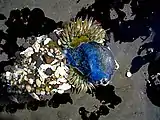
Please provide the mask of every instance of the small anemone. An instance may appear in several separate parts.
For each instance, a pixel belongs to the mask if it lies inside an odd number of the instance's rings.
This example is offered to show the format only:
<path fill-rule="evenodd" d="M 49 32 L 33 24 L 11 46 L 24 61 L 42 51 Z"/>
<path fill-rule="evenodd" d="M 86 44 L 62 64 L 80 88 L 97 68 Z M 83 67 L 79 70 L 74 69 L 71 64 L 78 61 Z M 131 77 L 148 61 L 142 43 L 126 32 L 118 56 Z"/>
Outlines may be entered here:
<path fill-rule="evenodd" d="M 70 84 L 71 84 L 73 88 L 72 91 L 73 92 L 79 93 L 82 92 L 87 92 L 88 90 L 91 91 L 95 88 L 93 84 L 90 82 L 89 81 L 87 76 L 86 76 L 80 71 L 76 68 L 71 66 L 70 67 L 69 74 L 67 79 L 69 83 Z"/>
<path fill-rule="evenodd" d="M 93 20 L 93 18 L 88 19 L 87 17 L 83 22 L 82 18 L 77 18 L 79 19 L 74 19 L 73 21 L 67 22 L 67 23 L 63 25 L 63 29 L 60 35 L 59 44 L 60 45 L 63 47 L 68 48 L 74 48 L 80 45 L 81 43 L 93 41 L 100 43 L 103 43 L 105 39 L 106 32 L 105 31 L 97 22 Z"/>

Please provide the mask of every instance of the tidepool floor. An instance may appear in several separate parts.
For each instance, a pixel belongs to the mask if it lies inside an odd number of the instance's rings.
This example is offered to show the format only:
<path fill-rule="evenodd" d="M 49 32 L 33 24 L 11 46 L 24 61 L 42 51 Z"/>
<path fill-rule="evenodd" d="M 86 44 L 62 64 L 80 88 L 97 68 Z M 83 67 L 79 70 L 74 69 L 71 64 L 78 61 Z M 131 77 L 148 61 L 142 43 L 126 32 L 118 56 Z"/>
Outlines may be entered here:
<path fill-rule="evenodd" d="M 160 108 L 153 105 L 148 98 L 146 92 L 146 87 L 145 76 L 144 72 L 146 71 L 147 66 L 142 67 L 140 71 L 135 74 L 130 78 L 126 78 L 125 75 L 126 70 L 129 68 L 132 60 L 135 56 L 141 42 L 139 39 L 131 43 L 126 43 L 118 44 L 120 43 L 111 42 L 110 46 L 117 60 L 120 65 L 120 69 L 116 72 L 111 84 L 115 87 L 115 93 L 123 100 L 113 109 L 110 108 L 109 114 L 105 116 L 101 116 L 99 120 L 160 120 Z M 22 110 L 18 110 L 15 114 L 0 113 L 0 120 L 39 120 L 81 120 L 81 116 L 79 115 L 78 111 L 80 107 L 85 107 L 89 111 L 94 111 L 95 109 L 94 105 L 100 105 L 100 101 L 88 94 L 79 94 L 81 95 L 72 94 L 71 97 L 73 101 L 73 105 L 69 103 L 60 105 L 58 108 L 46 107 L 39 107 L 37 111 Z M 69 20 L 70 18 L 75 16 L 80 9 L 88 4 L 91 4 L 95 1 L 81 0 L 78 4 L 76 0 L 0 0 L 0 13 L 2 13 L 6 16 L 8 16 L 10 11 L 15 8 L 22 8 L 26 6 L 31 8 L 38 7 L 44 11 L 46 16 L 57 21 L 63 20 L 61 21 Z M 5 29 L 5 26 L 3 25 L 3 21 L 0 21 L 0 29 Z"/>

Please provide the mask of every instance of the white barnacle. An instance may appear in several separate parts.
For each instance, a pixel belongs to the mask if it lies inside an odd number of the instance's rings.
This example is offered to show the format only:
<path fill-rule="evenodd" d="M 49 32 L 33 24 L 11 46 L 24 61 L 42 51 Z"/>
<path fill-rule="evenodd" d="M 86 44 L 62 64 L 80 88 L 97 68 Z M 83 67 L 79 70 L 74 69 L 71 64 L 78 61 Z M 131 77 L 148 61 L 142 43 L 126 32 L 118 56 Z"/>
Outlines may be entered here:
<path fill-rule="evenodd" d="M 42 51 L 46 50 L 44 48 L 40 48 L 41 52 Z"/>
<path fill-rule="evenodd" d="M 26 58 L 27 56 L 27 58 L 31 56 L 34 52 L 32 47 L 28 47 L 26 50 L 20 53 L 22 55 L 23 54 Z"/>
<path fill-rule="evenodd" d="M 50 81 L 49 83 L 50 85 L 54 85 L 58 82 L 54 81 Z"/>
<path fill-rule="evenodd" d="M 44 45 L 46 45 L 51 41 L 53 40 L 50 38 L 46 38 L 44 41 Z"/>
<path fill-rule="evenodd" d="M 62 44 L 60 40 L 58 40 L 58 45 L 61 45 Z"/>
<path fill-rule="evenodd" d="M 29 58 L 28 61 L 28 63 L 31 63 L 32 62 L 32 58 Z"/>
<path fill-rule="evenodd" d="M 58 62 L 58 59 L 54 59 L 51 64 L 52 65 L 53 65 Z"/>
<path fill-rule="evenodd" d="M 8 71 L 7 71 L 5 75 L 7 80 L 11 80 L 12 78 L 12 73 Z"/>
<path fill-rule="evenodd" d="M 31 46 L 34 48 L 35 52 L 39 52 L 40 46 L 40 45 L 37 41 Z"/>
<path fill-rule="evenodd" d="M 37 42 L 40 43 L 45 39 L 46 35 L 41 35 L 43 36 L 37 37 Z"/>
<path fill-rule="evenodd" d="M 56 57 L 50 52 L 47 53 L 47 54 L 52 57 Z"/>
<path fill-rule="evenodd" d="M 68 81 L 63 77 L 61 77 L 56 80 L 62 83 L 64 83 Z"/>
<path fill-rule="evenodd" d="M 16 72 L 14 73 L 13 74 L 13 78 L 16 80 L 20 79 L 19 78 L 19 74 Z"/>
<path fill-rule="evenodd" d="M 51 68 L 54 72 L 55 68 L 55 67 L 49 64 L 41 64 L 40 69 L 43 69 L 41 70 L 45 71 L 49 68 Z"/>
<path fill-rule="evenodd" d="M 71 87 L 72 86 L 67 83 L 63 83 L 62 85 L 58 85 L 60 86 L 56 89 L 60 90 L 64 90 L 65 91 L 70 89 Z"/>
<path fill-rule="evenodd" d="M 39 67 L 38 72 L 42 80 L 46 80 L 44 79 L 48 78 L 48 75 L 45 74 L 42 69 L 41 70 Z"/>
<path fill-rule="evenodd" d="M 54 53 L 54 50 L 52 49 L 49 50 L 51 51 L 49 52 Z"/>
<path fill-rule="evenodd" d="M 66 76 L 67 74 L 68 73 L 64 70 L 67 69 L 63 66 L 59 66 L 55 72 L 55 75 L 58 79 L 60 75 L 62 76 Z"/>
<path fill-rule="evenodd" d="M 45 91 L 41 91 L 41 95 L 45 95 Z"/>

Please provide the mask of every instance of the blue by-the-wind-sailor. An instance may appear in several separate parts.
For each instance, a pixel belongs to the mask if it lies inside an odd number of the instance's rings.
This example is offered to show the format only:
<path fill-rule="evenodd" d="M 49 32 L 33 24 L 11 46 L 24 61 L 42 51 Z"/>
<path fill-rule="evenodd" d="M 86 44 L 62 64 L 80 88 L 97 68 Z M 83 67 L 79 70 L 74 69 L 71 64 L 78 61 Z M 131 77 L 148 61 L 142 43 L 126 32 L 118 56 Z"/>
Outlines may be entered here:
<path fill-rule="evenodd" d="M 116 64 L 113 56 L 110 50 L 106 46 L 102 46 L 99 44 L 95 42 L 87 42 L 89 43 L 84 43 L 77 47 L 78 48 L 71 49 L 67 49 L 66 52 L 67 63 L 78 69 L 80 71 L 86 76 L 87 76 L 89 82 L 90 82 L 93 84 L 99 84 L 103 85 L 107 84 L 107 83 L 111 78 L 116 67 Z"/>

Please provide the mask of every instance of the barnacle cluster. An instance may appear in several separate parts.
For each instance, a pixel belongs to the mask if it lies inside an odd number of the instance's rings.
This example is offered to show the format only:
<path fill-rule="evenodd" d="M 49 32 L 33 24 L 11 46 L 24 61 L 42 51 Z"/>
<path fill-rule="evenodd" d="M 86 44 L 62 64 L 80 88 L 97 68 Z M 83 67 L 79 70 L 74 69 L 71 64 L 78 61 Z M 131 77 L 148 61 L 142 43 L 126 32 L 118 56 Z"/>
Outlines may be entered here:
<path fill-rule="evenodd" d="M 39 100 L 38 95 L 47 95 L 52 94 L 55 92 L 62 93 L 66 90 L 70 89 L 71 86 L 67 83 L 67 78 L 69 69 L 66 65 L 65 63 L 66 61 L 63 54 L 62 54 L 60 49 L 57 45 L 56 42 L 44 35 L 42 36 L 34 38 L 36 39 L 34 43 L 29 45 L 29 47 L 20 53 L 21 58 L 22 58 L 19 62 L 15 62 L 15 66 L 12 66 L 11 70 L 6 72 L 7 73 L 3 73 L 3 81 L 7 83 L 10 88 L 11 92 L 15 91 L 15 92 L 19 93 L 23 92 L 27 92 L 33 95 Z"/>

